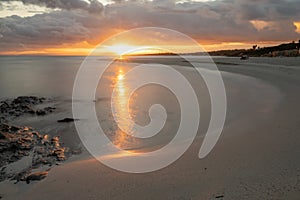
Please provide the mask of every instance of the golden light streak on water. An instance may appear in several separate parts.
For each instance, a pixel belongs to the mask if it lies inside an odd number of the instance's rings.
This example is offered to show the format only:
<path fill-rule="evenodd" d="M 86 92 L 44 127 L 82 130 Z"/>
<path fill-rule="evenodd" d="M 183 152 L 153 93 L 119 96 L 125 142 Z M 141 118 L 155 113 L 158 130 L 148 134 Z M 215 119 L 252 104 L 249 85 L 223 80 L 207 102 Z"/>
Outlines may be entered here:
<path fill-rule="evenodd" d="M 115 90 L 115 95 L 111 98 L 114 98 L 113 104 L 116 120 L 117 123 L 122 127 L 123 131 L 119 129 L 116 132 L 114 139 L 114 143 L 117 147 L 122 148 L 122 149 L 127 147 L 134 142 L 134 138 L 126 134 L 131 132 L 134 124 L 133 125 L 133 121 L 131 118 L 133 114 L 133 110 L 130 107 L 130 102 L 128 98 L 129 86 L 125 79 L 125 68 L 121 66 L 117 66 L 116 71 L 116 75 L 112 78 L 114 79 L 113 81 L 114 85 L 113 86 Z M 129 117 L 128 115 L 129 112 Z"/>

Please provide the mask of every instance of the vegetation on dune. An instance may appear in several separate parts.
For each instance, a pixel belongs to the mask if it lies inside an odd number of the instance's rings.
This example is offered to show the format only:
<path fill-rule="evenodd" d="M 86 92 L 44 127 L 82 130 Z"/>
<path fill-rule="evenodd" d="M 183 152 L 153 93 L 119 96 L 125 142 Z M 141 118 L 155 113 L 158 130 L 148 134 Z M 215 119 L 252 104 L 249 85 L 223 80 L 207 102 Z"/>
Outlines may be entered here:
<path fill-rule="evenodd" d="M 226 56 L 235 57 L 239 56 L 246 55 L 253 57 L 263 57 L 261 56 L 270 57 L 276 57 L 280 56 L 293 57 L 299 56 L 300 41 L 297 43 L 294 41 L 290 43 L 277 45 L 278 46 L 266 47 L 261 48 L 256 45 L 255 45 L 250 49 L 243 49 L 227 50 L 223 50 L 210 52 L 208 53 L 212 56 Z"/>

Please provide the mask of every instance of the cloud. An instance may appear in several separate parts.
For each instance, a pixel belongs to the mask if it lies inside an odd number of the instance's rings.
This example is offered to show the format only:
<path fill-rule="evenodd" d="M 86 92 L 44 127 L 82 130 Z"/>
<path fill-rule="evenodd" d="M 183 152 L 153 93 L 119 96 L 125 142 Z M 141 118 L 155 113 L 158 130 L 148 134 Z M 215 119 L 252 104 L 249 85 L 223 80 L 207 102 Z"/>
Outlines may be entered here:
<path fill-rule="evenodd" d="M 160 1 L 156 1 L 145 3 L 130 2 L 108 6 L 105 11 L 110 16 L 111 22 L 121 27 L 125 25 L 127 28 L 131 28 L 145 26 L 157 26 L 169 28 L 180 31 L 189 35 L 196 39 L 200 40 L 223 41 L 228 42 L 232 41 L 237 42 L 253 41 L 257 40 L 278 41 L 289 40 L 300 35 L 295 33 L 295 29 L 293 23 L 293 19 L 299 18 L 300 6 L 296 8 L 299 12 L 291 16 L 281 12 L 285 9 L 278 9 L 284 7 L 291 7 L 298 3 L 298 1 L 278 1 L 275 5 L 272 1 L 266 0 L 254 1 L 238 0 L 230 0 L 207 2 L 188 2 L 180 4 L 176 4 L 171 0 Z M 250 21 L 257 18 L 267 21 L 271 21 L 277 28 L 257 30 Z M 249 16 L 249 12 L 254 12 L 253 16 Z M 257 4 L 263 7 L 262 12 Z M 281 6 L 280 2 L 285 5 Z"/>
<path fill-rule="evenodd" d="M 32 48 L 42 46 L 55 46 L 62 45 L 67 43 L 80 42 L 87 39 L 90 35 L 90 31 L 88 28 L 84 27 L 82 22 L 78 21 L 80 18 L 79 14 L 77 14 L 65 11 L 59 11 L 48 14 L 36 15 L 33 17 L 22 18 L 17 16 L 13 16 L 5 18 L 0 20 L 1 22 L 0 33 L 3 37 L 0 41 L 2 48 L 14 49 L 15 48 Z"/>
<path fill-rule="evenodd" d="M 296 0 L 259 0 L 249 1 L 243 0 L 239 1 L 235 0 L 233 2 L 238 5 L 240 5 L 236 8 L 239 8 L 244 18 L 250 20 L 262 20 L 271 21 L 275 19 L 278 20 L 284 20 L 294 18 L 299 18 L 300 5 L 300 1 Z"/>
<path fill-rule="evenodd" d="M 298 39 L 300 36 L 296 31 L 294 23 L 300 19 L 300 1 L 296 0 L 255 0 L 251 1 L 241 0 L 220 0 L 208 2 L 192 2 L 176 3 L 170 0 L 138 1 L 123 1 L 105 6 L 104 11 L 101 15 L 96 14 L 98 11 L 103 9 L 98 1 L 68 0 L 21 0 L 25 3 L 44 5 L 50 8 L 60 8 L 61 10 L 23 18 L 17 16 L 13 16 L 0 19 L 0 34 L 4 37 L 0 37 L 1 51 L 18 50 L 22 50 L 53 46 L 61 46 L 86 41 L 91 44 L 95 45 L 105 39 L 112 34 L 122 30 L 127 30 L 133 28 L 149 26 L 163 27 L 173 29 L 184 33 L 201 42 L 219 43 L 224 42 L 245 42 L 268 41 L 286 41 Z M 86 10 L 90 12 L 81 11 Z"/>
<path fill-rule="evenodd" d="M 84 10 L 88 11 L 92 13 L 101 13 L 103 9 L 103 4 L 96 0 L 87 0 L 89 1 L 81 0 L 17 0 L 22 2 L 25 4 L 31 4 L 36 5 L 45 6 L 48 8 L 57 8 L 61 9 L 70 10 L 77 9 Z M 2 2 L 7 2 L 14 1 L 16 0 L 2 0 Z"/>

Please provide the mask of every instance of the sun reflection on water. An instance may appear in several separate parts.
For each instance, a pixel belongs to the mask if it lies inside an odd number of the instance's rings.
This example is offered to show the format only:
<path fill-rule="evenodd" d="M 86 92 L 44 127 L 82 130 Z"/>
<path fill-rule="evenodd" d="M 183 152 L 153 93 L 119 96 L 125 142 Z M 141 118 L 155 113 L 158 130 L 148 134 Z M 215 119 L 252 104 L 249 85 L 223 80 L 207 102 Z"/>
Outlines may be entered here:
<path fill-rule="evenodd" d="M 114 96 L 113 95 L 114 100 L 112 106 L 114 107 L 114 111 L 115 119 L 120 128 L 121 126 L 123 130 L 117 129 L 114 139 L 114 144 L 118 147 L 123 149 L 124 148 L 130 148 L 131 144 L 135 143 L 134 142 L 134 138 L 126 134 L 131 132 L 134 124 L 133 123 L 132 119 L 133 111 L 130 107 L 130 102 L 128 91 L 129 93 L 129 86 L 125 79 L 125 71 L 122 66 L 118 66 L 116 71 L 116 75 L 113 78 L 113 83 L 114 81 L 113 87 L 115 91 Z"/>

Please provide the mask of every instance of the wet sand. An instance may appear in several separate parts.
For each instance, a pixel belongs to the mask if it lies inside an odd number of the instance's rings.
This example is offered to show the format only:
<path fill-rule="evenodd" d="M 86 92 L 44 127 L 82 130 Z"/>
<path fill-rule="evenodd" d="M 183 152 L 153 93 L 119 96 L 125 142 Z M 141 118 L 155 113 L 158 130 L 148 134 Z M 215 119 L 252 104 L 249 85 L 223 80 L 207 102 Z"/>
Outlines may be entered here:
<path fill-rule="evenodd" d="M 203 138 L 200 132 L 193 144 L 181 158 L 168 167 L 155 172 L 144 174 L 128 174 L 116 171 L 105 166 L 93 158 L 85 151 L 81 155 L 72 157 L 64 164 L 53 168 L 46 179 L 28 185 L 24 183 L 15 185 L 8 181 L 0 183 L 0 195 L 4 199 L 81 199 L 297 199 L 300 195 L 300 111 L 299 107 L 300 93 L 300 67 L 297 66 L 297 62 L 289 67 L 276 64 L 260 63 L 259 60 L 242 62 L 238 59 L 227 59 L 217 58 L 218 67 L 222 72 L 227 93 L 228 103 L 228 113 L 224 129 L 220 139 L 211 153 L 204 159 L 198 159 L 198 154 Z M 50 132 L 58 128 L 52 124 L 58 118 L 70 117 L 70 102 L 61 102 L 61 111 L 58 116 L 43 119 L 43 123 L 37 122 L 33 119 L 20 120 L 17 124 L 22 123 L 33 127 L 37 126 L 47 131 L 45 127 L 53 127 Z M 64 131 L 62 140 L 70 144 L 79 143 L 73 124 L 61 126 Z M 164 58 L 158 62 L 173 65 L 187 65 L 178 60 Z M 133 62 L 154 62 L 150 59 L 140 59 Z"/>

